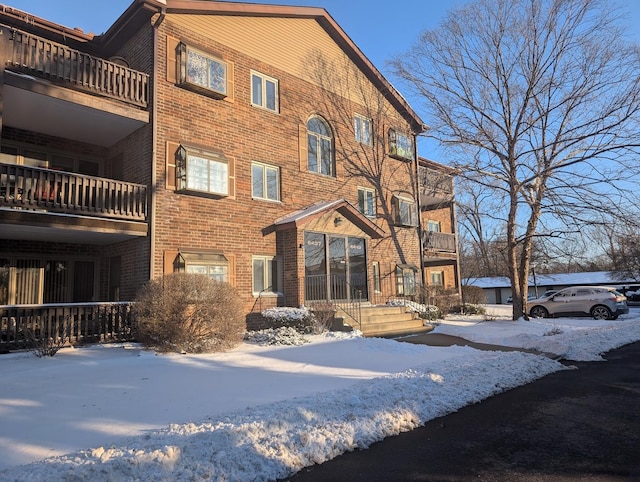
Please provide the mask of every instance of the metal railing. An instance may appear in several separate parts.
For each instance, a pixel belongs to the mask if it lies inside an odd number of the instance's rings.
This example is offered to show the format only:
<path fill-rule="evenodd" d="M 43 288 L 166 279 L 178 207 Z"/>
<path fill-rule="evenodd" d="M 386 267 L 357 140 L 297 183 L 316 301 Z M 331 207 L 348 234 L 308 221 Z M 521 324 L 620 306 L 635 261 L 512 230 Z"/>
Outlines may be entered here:
<path fill-rule="evenodd" d="M 147 217 L 147 189 L 145 185 L 48 169 L 31 167 L 21 165 L 0 163 L 0 207 L 43 210 L 53 212 L 145 221 Z"/>
<path fill-rule="evenodd" d="M 133 339 L 134 320 L 131 302 L 107 302 L 103 303 L 77 303 L 26 305 L 0 305 L 0 347 L 8 350 L 30 348 L 33 343 L 42 340 L 60 341 L 67 344 L 90 343 L 112 341 L 123 341 Z"/>
<path fill-rule="evenodd" d="M 311 275 L 305 277 L 305 304 L 313 310 L 315 306 L 323 309 L 330 305 L 336 308 L 336 311 L 340 311 L 356 322 L 361 330 L 361 307 L 366 298 L 363 294 L 366 293 L 366 279 L 364 279 L 364 285 L 354 286 L 346 280 L 346 276 L 332 275 Z"/>
<path fill-rule="evenodd" d="M 147 108 L 149 99 L 149 75 L 108 60 L 101 59 L 35 35 L 7 27 L 5 29 L 12 42 L 12 49 L 6 63 L 8 69 L 60 82 L 72 84 L 77 89 L 111 98 L 137 106 Z"/>

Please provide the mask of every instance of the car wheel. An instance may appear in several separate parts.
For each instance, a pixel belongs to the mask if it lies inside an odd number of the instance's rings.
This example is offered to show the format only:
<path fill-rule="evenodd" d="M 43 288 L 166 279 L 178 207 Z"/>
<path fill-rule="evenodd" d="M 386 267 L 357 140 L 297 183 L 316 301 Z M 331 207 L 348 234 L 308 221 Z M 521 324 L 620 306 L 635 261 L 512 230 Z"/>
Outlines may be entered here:
<path fill-rule="evenodd" d="M 549 315 L 547 309 L 541 306 L 534 306 L 530 311 L 531 316 L 535 318 L 547 318 Z"/>
<path fill-rule="evenodd" d="M 594 319 L 599 319 L 608 320 L 612 318 L 612 313 L 610 309 L 605 306 L 602 305 L 598 305 L 593 308 L 592 307 L 591 313 Z"/>

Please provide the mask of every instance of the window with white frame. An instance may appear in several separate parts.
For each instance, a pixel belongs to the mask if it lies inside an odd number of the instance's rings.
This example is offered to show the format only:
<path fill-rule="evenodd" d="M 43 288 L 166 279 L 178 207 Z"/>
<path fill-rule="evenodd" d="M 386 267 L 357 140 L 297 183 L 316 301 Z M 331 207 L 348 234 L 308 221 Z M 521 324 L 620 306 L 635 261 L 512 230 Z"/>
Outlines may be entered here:
<path fill-rule="evenodd" d="M 431 285 L 436 286 L 443 286 L 444 284 L 444 272 L 442 271 L 431 271 L 430 274 L 431 281 Z"/>
<path fill-rule="evenodd" d="M 371 145 L 372 141 L 372 124 L 371 119 L 365 117 L 357 114 L 354 117 L 354 124 L 355 138 L 357 142 L 367 145 Z"/>
<path fill-rule="evenodd" d="M 280 172 L 279 168 L 258 162 L 252 162 L 252 196 L 254 199 L 258 199 L 274 201 L 280 201 Z"/>
<path fill-rule="evenodd" d="M 227 197 L 230 193 L 229 187 L 230 163 L 222 152 L 213 150 L 205 150 L 193 147 L 181 145 L 178 151 L 178 165 L 176 166 L 177 184 L 178 189 L 184 191 L 193 191 L 214 194 Z"/>
<path fill-rule="evenodd" d="M 205 275 L 219 282 L 229 282 L 229 276 L 230 264 L 228 259 L 222 252 L 207 250 L 181 250 L 178 255 L 174 263 L 174 269 L 179 272 Z"/>
<path fill-rule="evenodd" d="M 427 231 L 430 232 L 440 232 L 441 230 L 441 225 L 439 221 L 428 220 L 427 223 Z"/>
<path fill-rule="evenodd" d="M 317 116 L 315 116 L 307 121 L 308 157 L 308 170 L 313 172 L 330 176 L 335 176 L 335 171 L 333 151 L 333 135 L 331 129 L 325 120 Z"/>
<path fill-rule="evenodd" d="M 265 292 L 270 293 L 276 293 L 281 292 L 281 281 L 280 264 L 277 257 L 271 256 L 253 256 L 252 259 L 253 285 L 253 294 L 258 295 Z"/>
<path fill-rule="evenodd" d="M 415 294 L 417 289 L 416 274 L 417 269 L 413 266 L 404 264 L 396 266 L 396 287 L 397 295 L 406 296 Z"/>
<path fill-rule="evenodd" d="M 180 54 L 180 84 L 188 85 L 220 97 L 227 96 L 228 65 L 225 61 L 212 55 L 193 48 L 185 44 L 181 43 L 179 48 Z"/>
<path fill-rule="evenodd" d="M 413 227 L 417 226 L 417 215 L 416 204 L 411 198 L 399 196 L 394 196 L 392 199 L 393 214 L 396 225 Z"/>
<path fill-rule="evenodd" d="M 186 262 L 186 272 L 188 273 L 205 275 L 219 282 L 228 282 L 228 264 L 200 263 L 194 263 Z"/>
<path fill-rule="evenodd" d="M 375 190 L 369 188 L 359 187 L 358 190 L 358 208 L 360 212 L 366 216 L 371 217 L 376 217 L 376 201 Z"/>
<path fill-rule="evenodd" d="M 389 155 L 401 160 L 412 161 L 414 160 L 413 138 L 394 129 L 389 129 Z"/>
<path fill-rule="evenodd" d="M 252 105 L 257 106 L 276 113 L 279 111 L 278 100 L 278 81 L 263 74 L 253 71 L 251 73 L 251 93 Z"/>
<path fill-rule="evenodd" d="M 380 266 L 379 262 L 375 261 L 373 262 L 372 263 L 372 270 L 373 286 L 374 290 L 377 294 L 381 292 L 381 279 Z"/>

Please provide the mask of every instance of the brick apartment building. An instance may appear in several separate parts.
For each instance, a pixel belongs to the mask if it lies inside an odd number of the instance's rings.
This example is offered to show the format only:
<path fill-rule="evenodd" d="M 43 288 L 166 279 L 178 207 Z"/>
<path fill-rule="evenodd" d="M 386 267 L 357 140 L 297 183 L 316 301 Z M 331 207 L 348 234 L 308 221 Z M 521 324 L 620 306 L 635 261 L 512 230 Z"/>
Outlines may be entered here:
<path fill-rule="evenodd" d="M 320 300 L 381 303 L 393 297 L 412 295 L 422 280 L 423 253 L 421 239 L 418 163 L 415 138 L 425 128 L 419 117 L 354 44 L 324 9 L 190 0 L 135 0 L 106 33 L 98 36 L 58 25 L 5 5 L 0 11 L 0 48 L 6 60 L 0 67 L 1 134 L 0 143 L 0 305 L 28 305 L 42 313 L 80 305 L 89 318 L 94 305 L 131 301 L 144 281 L 177 271 L 203 273 L 236 286 L 249 315 L 270 306 L 296 306 Z M 439 281 L 448 285 L 458 278 L 450 255 Z M 432 211 L 443 232 L 454 233 L 453 219 Z M 428 267 L 427 281 L 436 279 L 434 267 Z"/>

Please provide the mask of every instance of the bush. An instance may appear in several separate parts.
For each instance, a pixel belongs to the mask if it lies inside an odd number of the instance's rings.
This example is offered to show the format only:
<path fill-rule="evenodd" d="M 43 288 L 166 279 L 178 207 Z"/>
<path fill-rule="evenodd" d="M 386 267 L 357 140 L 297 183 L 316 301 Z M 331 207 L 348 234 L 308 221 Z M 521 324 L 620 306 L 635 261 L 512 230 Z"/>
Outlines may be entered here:
<path fill-rule="evenodd" d="M 462 296 L 463 304 L 465 305 L 469 304 L 473 305 L 477 305 L 486 304 L 486 297 L 485 293 L 483 289 L 479 287 L 470 285 L 463 285 L 462 288 Z"/>
<path fill-rule="evenodd" d="M 455 306 L 459 305 L 459 298 L 455 289 L 448 289 L 441 286 L 423 286 L 422 291 L 422 297 L 428 304 L 437 306 L 439 310 L 439 318 L 444 318 L 444 316 L 452 312 Z"/>
<path fill-rule="evenodd" d="M 262 345 L 291 346 L 299 346 L 310 342 L 301 333 L 294 328 L 290 327 L 281 327 L 277 328 L 271 328 L 263 330 L 253 331 L 247 332 L 244 337 L 245 341 Z"/>
<path fill-rule="evenodd" d="M 463 304 L 461 307 L 461 313 L 463 313 L 469 315 L 473 315 L 477 314 L 482 315 L 486 314 L 486 311 L 484 307 L 476 304 Z"/>
<path fill-rule="evenodd" d="M 293 328 L 300 333 L 313 333 L 315 330 L 315 325 L 316 321 L 311 311 L 304 307 L 300 308 L 286 307 L 275 307 L 266 309 L 262 312 L 262 316 L 273 325 L 272 328 L 278 328 L 282 327 Z"/>
<path fill-rule="evenodd" d="M 226 283 L 215 281 L 204 275 L 181 273 L 174 273 L 149 282 L 138 292 L 133 309 L 137 319 L 136 336 L 141 343 L 162 351 L 173 351 L 194 353 L 221 351 L 242 343 L 245 326 L 243 307 L 235 289 Z"/>

